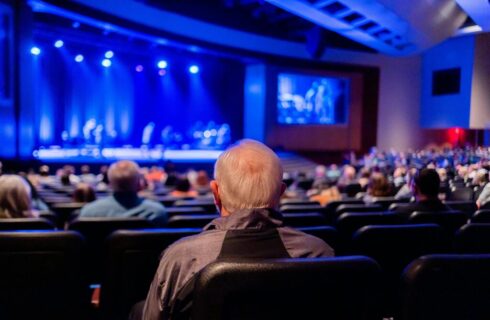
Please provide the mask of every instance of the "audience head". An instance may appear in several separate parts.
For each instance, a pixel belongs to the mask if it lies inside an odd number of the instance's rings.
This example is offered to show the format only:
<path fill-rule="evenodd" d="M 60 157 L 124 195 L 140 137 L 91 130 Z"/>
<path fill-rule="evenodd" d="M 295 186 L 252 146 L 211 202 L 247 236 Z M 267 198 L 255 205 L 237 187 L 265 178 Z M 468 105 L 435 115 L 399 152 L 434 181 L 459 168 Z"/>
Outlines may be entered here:
<path fill-rule="evenodd" d="M 389 196 L 391 192 L 391 188 L 388 180 L 385 175 L 379 172 L 376 172 L 372 173 L 369 180 L 368 185 L 367 193 L 371 196 L 376 197 L 382 197 Z"/>
<path fill-rule="evenodd" d="M 0 218 L 17 218 L 30 216 L 31 204 L 31 199 L 30 188 L 25 179 L 17 175 L 2 175 L 0 178 Z"/>
<path fill-rule="evenodd" d="M 241 209 L 264 208 L 274 208 L 278 206 L 281 194 L 285 191 L 285 186 L 282 181 L 283 171 L 282 166 L 278 157 L 273 151 L 263 144 L 257 141 L 251 140 L 242 140 L 228 149 L 220 155 L 215 165 L 215 180 L 211 182 L 211 187 L 218 207 L 222 215 L 227 215 Z"/>
<path fill-rule="evenodd" d="M 188 179 L 184 177 L 180 177 L 182 178 L 177 179 L 175 186 L 175 190 L 181 192 L 186 192 L 190 191 L 191 187 L 191 185 Z"/>
<path fill-rule="evenodd" d="M 136 192 L 140 191 L 141 187 L 141 175 L 139 170 L 139 166 L 135 162 L 127 160 L 122 160 L 114 163 L 109 167 L 108 174 L 109 183 L 114 192 Z"/>
<path fill-rule="evenodd" d="M 88 184 L 84 183 L 79 183 L 73 193 L 73 201 L 78 202 L 84 203 L 88 203 L 93 201 L 96 200 L 96 197 L 94 189 Z"/>
<path fill-rule="evenodd" d="M 414 175 L 413 180 L 412 188 L 414 193 L 416 197 L 424 196 L 428 198 L 437 198 L 439 193 L 440 185 L 440 179 L 439 175 L 436 170 L 432 169 L 426 168 L 419 171 Z"/>

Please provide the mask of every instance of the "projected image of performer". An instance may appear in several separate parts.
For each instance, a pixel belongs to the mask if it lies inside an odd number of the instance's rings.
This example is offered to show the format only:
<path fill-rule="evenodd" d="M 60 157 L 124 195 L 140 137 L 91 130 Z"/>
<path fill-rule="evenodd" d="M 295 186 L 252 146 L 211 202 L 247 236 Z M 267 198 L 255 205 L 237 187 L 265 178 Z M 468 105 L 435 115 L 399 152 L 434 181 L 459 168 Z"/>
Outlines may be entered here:
<path fill-rule="evenodd" d="M 332 95 L 332 91 L 329 84 L 327 80 L 323 79 L 317 89 L 315 97 L 315 110 L 316 120 L 321 123 L 334 123 L 334 105 Z"/>
<path fill-rule="evenodd" d="M 96 120 L 94 118 L 90 118 L 85 124 L 82 130 L 85 144 L 91 144 L 93 143 L 92 136 L 92 131 L 96 128 L 97 124 Z"/>
<path fill-rule="evenodd" d="M 144 127 L 142 137 L 142 145 L 146 146 L 150 144 L 152 135 L 155 127 L 155 123 L 154 122 L 150 122 Z"/>

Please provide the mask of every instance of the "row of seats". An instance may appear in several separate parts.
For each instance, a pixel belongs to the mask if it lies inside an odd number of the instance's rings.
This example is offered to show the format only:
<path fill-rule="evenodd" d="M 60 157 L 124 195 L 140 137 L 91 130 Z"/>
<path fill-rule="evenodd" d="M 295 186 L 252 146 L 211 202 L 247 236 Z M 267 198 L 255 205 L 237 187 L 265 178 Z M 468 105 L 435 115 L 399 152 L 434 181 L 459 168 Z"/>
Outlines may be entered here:
<path fill-rule="evenodd" d="M 366 254 L 376 259 L 357 256 L 348 256 L 335 258 L 237 262 L 221 262 L 210 265 L 201 273 L 196 285 L 193 319 L 249 319 L 318 318 L 320 314 L 333 319 L 380 319 L 384 316 L 399 316 L 403 319 L 488 319 L 490 315 L 486 303 L 490 297 L 489 255 L 435 255 L 423 257 L 413 248 L 394 243 L 390 237 L 384 237 L 373 230 L 367 235 L 377 242 L 377 247 L 366 248 Z M 2 319 L 88 319 L 88 288 L 83 255 L 84 238 L 74 231 L 0 232 L 0 310 Z M 119 230 L 108 238 L 106 260 L 97 262 L 106 269 L 102 283 L 100 304 L 104 319 L 126 319 L 132 306 L 145 297 L 158 264 L 159 255 L 163 249 L 179 238 L 197 231 L 169 229 L 156 230 Z M 409 239 L 430 253 L 433 240 L 437 237 L 436 226 L 421 226 L 425 231 L 422 237 Z M 415 257 L 407 261 L 393 261 L 402 255 Z M 368 250 L 382 250 L 386 251 L 380 256 Z M 400 230 L 391 231 L 401 240 Z"/>

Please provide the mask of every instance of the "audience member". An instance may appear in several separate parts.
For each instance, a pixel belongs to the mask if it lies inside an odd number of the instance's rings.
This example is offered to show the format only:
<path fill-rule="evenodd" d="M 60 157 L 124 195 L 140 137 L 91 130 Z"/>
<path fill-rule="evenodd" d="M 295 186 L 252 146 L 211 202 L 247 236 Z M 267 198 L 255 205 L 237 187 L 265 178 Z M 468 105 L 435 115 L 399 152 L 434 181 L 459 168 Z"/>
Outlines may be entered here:
<path fill-rule="evenodd" d="M 94 190 L 90 184 L 84 183 L 79 183 L 76 187 L 73 193 L 73 201 L 76 202 L 83 203 L 87 203 L 92 202 L 96 200 L 96 195 Z"/>
<path fill-rule="evenodd" d="M 110 166 L 108 173 L 109 184 L 113 191 L 113 195 L 95 201 L 87 204 L 81 209 L 80 217 L 141 217 L 149 219 L 159 224 L 166 224 L 167 217 L 164 206 L 157 202 L 147 199 L 140 198 L 137 193 L 141 188 L 141 177 L 138 165 L 131 161 L 124 160 L 115 163 Z"/>
<path fill-rule="evenodd" d="M 397 208 L 396 213 L 408 219 L 411 214 L 416 211 L 431 212 L 447 211 L 451 209 L 438 198 L 440 187 L 440 178 L 436 170 L 427 168 L 421 170 L 415 174 L 412 180 L 411 185 L 412 192 L 414 195 L 416 202 Z"/>
<path fill-rule="evenodd" d="M 319 202 L 322 206 L 325 206 L 329 203 L 333 201 L 337 201 L 342 199 L 342 197 L 336 185 L 332 183 L 325 182 L 323 185 L 318 186 L 315 193 L 309 196 L 310 201 L 315 201 Z"/>
<path fill-rule="evenodd" d="M 333 256 L 333 250 L 320 239 L 283 226 L 280 214 L 275 210 L 278 206 L 280 197 L 286 186 L 282 182 L 282 169 L 279 159 L 269 148 L 258 142 L 250 140 L 244 140 L 222 153 L 215 164 L 215 178 L 210 185 L 221 217 L 212 221 L 201 234 L 183 239 L 172 245 L 165 251 L 149 291 L 144 308 L 144 319 L 172 319 L 180 315 L 182 310 L 188 310 L 188 299 L 191 295 L 194 275 L 211 262 L 223 258 L 272 258 Z"/>
<path fill-rule="evenodd" d="M 0 218 L 20 218 L 37 216 L 36 212 L 32 210 L 32 203 L 29 184 L 21 176 L 8 174 L 0 176 Z"/>
<path fill-rule="evenodd" d="M 97 180 L 96 176 L 92 173 L 91 174 L 90 166 L 86 165 L 82 165 L 81 168 L 81 173 L 79 177 L 80 182 L 91 185 L 95 185 L 97 181 Z"/>
<path fill-rule="evenodd" d="M 169 195 L 176 197 L 197 197 L 198 193 L 194 190 L 191 187 L 191 185 L 189 181 L 186 177 L 181 177 L 179 178 L 178 178 L 175 184 L 175 189 L 169 193 L 171 194 Z"/>
<path fill-rule="evenodd" d="M 379 172 L 373 172 L 369 180 L 367 188 L 367 192 L 364 198 L 364 201 L 369 202 L 379 197 L 387 197 L 392 195 L 392 191 L 391 186 L 388 180 L 384 174 Z"/>

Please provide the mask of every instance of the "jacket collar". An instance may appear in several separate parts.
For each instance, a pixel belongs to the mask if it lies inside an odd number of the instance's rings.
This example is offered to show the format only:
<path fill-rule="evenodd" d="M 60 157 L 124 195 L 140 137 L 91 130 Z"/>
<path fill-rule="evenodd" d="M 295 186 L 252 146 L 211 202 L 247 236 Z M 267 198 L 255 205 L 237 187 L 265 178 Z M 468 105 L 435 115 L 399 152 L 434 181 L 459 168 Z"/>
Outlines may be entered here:
<path fill-rule="evenodd" d="M 269 208 L 258 208 L 256 209 L 242 209 L 234 212 L 226 217 L 220 217 L 215 219 L 204 228 L 204 230 L 214 230 L 212 229 L 220 230 L 243 229 L 262 229 L 273 228 L 282 226 L 283 223 L 281 214 L 273 209 Z"/>

